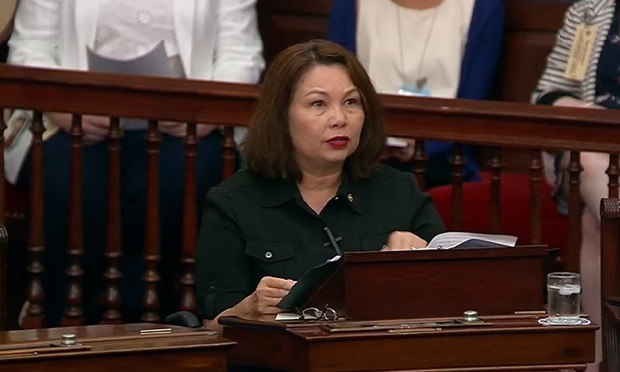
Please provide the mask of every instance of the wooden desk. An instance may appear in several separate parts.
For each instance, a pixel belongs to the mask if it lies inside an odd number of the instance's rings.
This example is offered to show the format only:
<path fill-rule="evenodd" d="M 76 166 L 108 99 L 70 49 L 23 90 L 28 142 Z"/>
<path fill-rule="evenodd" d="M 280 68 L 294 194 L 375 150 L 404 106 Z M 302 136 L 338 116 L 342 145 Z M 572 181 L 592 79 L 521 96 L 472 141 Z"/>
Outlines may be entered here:
<path fill-rule="evenodd" d="M 497 371 L 499 366 L 502 371 L 556 371 L 562 369 L 584 370 L 588 362 L 594 361 L 595 351 L 595 332 L 598 326 L 543 326 L 538 324 L 537 318 L 529 316 L 492 316 L 484 318 L 489 324 L 480 326 L 444 328 L 437 330 L 418 331 L 396 327 L 391 330 L 330 333 L 323 324 L 286 324 L 250 322 L 231 317 L 219 319 L 224 326 L 224 337 L 236 341 L 237 345 L 231 349 L 230 364 L 293 371 L 329 371 L 408 370 L 429 372 L 480 371 Z M 421 320 L 410 320 L 366 322 L 380 324 L 398 324 Z"/>
<path fill-rule="evenodd" d="M 235 343 L 204 331 L 180 327 L 144 323 L 146 324 L 105 325 L 27 330 L 0 332 L 0 370 L 16 372 L 21 371 L 148 371 L 227 371 L 228 350 Z M 59 346 L 62 334 L 74 334 L 80 344 L 73 346 Z M 140 330 L 170 328 L 171 333 L 141 335 Z"/>

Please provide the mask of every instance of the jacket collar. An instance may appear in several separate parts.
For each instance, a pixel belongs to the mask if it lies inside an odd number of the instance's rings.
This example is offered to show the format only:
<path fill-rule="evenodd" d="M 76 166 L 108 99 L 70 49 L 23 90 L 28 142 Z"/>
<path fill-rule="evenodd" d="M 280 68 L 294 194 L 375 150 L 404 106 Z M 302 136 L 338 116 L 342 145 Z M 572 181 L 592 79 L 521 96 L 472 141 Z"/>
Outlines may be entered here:
<path fill-rule="evenodd" d="M 272 208 L 278 207 L 288 202 L 302 200 L 299 190 L 294 180 L 284 179 L 271 180 L 264 183 L 261 191 L 262 195 L 262 206 Z M 358 183 L 352 180 L 348 171 L 344 171 L 342 182 L 336 194 L 336 198 L 350 207 L 356 214 L 362 214 L 362 209 L 357 190 Z"/>

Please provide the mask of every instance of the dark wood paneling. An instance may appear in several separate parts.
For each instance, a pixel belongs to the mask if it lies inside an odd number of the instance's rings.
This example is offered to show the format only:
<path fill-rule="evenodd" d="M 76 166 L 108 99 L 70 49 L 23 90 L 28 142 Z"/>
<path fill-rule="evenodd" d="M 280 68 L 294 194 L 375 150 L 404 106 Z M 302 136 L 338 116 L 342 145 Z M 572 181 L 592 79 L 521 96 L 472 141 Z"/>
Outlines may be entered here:
<path fill-rule="evenodd" d="M 265 48 L 265 57 L 268 62 L 272 60 L 276 54 L 291 45 L 317 38 L 326 38 L 329 11 L 332 0 L 293 1 L 287 0 L 258 0 L 259 25 Z"/>
<path fill-rule="evenodd" d="M 497 79 L 498 88 L 496 97 L 498 100 L 528 102 L 537 82 L 543 71 L 546 63 L 546 59 L 554 44 L 557 31 L 562 25 L 564 14 L 570 3 L 566 1 L 516 0 L 506 0 L 506 22 L 504 46 Z"/>

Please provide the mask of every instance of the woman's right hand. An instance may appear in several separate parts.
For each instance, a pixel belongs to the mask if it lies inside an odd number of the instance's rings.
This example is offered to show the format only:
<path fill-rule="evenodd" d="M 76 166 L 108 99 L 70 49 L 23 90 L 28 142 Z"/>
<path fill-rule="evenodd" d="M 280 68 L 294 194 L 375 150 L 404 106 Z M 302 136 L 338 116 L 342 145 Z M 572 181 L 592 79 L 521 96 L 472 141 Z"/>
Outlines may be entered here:
<path fill-rule="evenodd" d="M 283 297 L 287 295 L 292 287 L 296 282 L 292 280 L 266 276 L 261 279 L 255 291 L 249 296 L 242 301 L 244 309 L 245 317 L 251 320 L 275 320 L 276 315 L 282 311 L 277 305 Z"/>
<path fill-rule="evenodd" d="M 104 116 L 84 115 L 82 118 L 83 142 L 89 145 L 95 144 L 104 140 L 108 134 L 110 125 L 110 119 Z M 72 126 L 72 115 L 64 113 L 48 113 L 48 117 L 60 128 L 69 134 Z"/>

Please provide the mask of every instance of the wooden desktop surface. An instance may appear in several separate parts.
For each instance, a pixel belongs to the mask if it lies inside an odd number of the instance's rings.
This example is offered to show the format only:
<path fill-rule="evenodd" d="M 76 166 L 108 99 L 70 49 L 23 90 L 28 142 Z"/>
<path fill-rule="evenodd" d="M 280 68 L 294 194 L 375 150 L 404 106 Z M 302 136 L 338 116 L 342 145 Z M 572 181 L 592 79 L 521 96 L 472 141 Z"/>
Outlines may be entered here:
<path fill-rule="evenodd" d="M 104 325 L 25 330 L 0 332 L 0 370 L 13 371 L 144 371 L 226 371 L 228 367 L 227 360 L 229 348 L 235 344 L 208 331 L 157 324 L 142 323 L 138 324 Z M 58 345 L 64 334 L 74 334 L 79 344 L 69 347 Z M 158 330 L 171 329 L 158 334 Z M 140 333 L 147 329 L 147 334 Z"/>
<path fill-rule="evenodd" d="M 412 329 L 400 326 L 420 319 L 377 321 L 364 321 L 367 328 L 369 323 L 384 329 L 376 331 L 354 330 L 355 324 L 347 331 L 330 332 L 325 324 L 293 324 L 287 325 L 244 321 L 233 317 L 221 318 L 220 322 L 225 325 L 223 337 L 236 341 L 237 345 L 231 350 L 230 364 L 291 371 L 319 371 L 400 370 L 448 372 L 455 371 L 555 371 L 562 369 L 584 370 L 587 363 L 594 360 L 594 337 L 597 326 L 541 326 L 535 316 L 490 316 L 485 318 L 488 324 L 479 326 Z"/>

